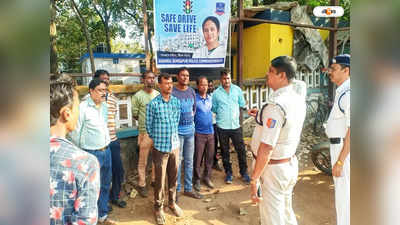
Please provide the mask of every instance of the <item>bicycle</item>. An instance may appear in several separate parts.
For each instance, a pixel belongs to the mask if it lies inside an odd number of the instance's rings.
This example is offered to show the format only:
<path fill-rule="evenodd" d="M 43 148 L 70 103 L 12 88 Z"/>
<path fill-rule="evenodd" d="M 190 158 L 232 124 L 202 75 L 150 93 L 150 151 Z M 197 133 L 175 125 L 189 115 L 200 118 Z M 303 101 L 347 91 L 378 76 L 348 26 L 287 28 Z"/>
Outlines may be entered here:
<path fill-rule="evenodd" d="M 320 134 L 320 132 L 323 132 L 323 124 L 327 121 L 329 114 L 329 107 L 328 98 L 323 96 L 319 96 L 317 102 L 318 104 L 317 109 L 315 113 L 314 123 L 313 126 L 313 130 L 315 134 Z"/>

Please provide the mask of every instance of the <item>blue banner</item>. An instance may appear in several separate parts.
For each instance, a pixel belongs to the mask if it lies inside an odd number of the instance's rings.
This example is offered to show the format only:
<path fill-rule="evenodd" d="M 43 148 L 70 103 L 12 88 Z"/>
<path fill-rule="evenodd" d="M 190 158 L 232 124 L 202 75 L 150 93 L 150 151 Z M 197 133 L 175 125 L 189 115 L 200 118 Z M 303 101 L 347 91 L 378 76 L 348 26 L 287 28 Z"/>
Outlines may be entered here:
<path fill-rule="evenodd" d="M 184 66 L 189 67 L 224 67 L 227 48 L 231 0 L 154 0 L 154 18 L 155 34 L 156 64 L 158 68 L 175 68 Z"/>

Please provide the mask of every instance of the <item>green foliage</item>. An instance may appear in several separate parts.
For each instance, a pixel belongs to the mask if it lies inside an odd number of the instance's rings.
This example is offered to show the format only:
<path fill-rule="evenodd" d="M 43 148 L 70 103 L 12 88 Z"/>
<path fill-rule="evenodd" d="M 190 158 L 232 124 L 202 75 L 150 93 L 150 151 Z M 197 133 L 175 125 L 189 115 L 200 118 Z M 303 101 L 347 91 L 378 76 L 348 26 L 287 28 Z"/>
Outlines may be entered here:
<path fill-rule="evenodd" d="M 127 43 L 121 40 L 113 40 L 111 44 L 112 48 L 112 52 L 119 53 L 119 52 L 124 53 L 125 51 L 128 53 L 144 53 L 144 48 L 137 42 Z"/>
<path fill-rule="evenodd" d="M 87 52 L 85 37 L 81 29 L 80 23 L 76 15 L 70 6 L 69 1 L 67 0 L 56 0 L 57 13 L 56 17 L 57 35 L 58 62 L 60 70 L 67 72 L 81 72 L 81 68 L 80 57 Z M 98 44 L 106 43 L 105 28 L 101 18 L 94 9 L 93 0 L 75 0 L 83 17 L 86 19 L 88 28 L 92 42 L 91 48 L 95 49 Z M 119 8 L 114 8 L 110 15 L 110 22 L 109 27 L 111 40 L 120 38 L 124 38 L 127 34 L 125 30 L 121 25 L 119 19 L 120 17 L 118 13 Z M 132 43 L 130 49 L 140 50 L 139 44 Z M 119 4 L 114 4 L 113 7 L 119 7 Z M 98 1 L 101 7 L 103 1 Z M 112 3 L 108 0 L 103 3 Z M 98 6 L 99 11 L 104 9 Z M 120 2 L 114 0 L 111 2 Z"/>

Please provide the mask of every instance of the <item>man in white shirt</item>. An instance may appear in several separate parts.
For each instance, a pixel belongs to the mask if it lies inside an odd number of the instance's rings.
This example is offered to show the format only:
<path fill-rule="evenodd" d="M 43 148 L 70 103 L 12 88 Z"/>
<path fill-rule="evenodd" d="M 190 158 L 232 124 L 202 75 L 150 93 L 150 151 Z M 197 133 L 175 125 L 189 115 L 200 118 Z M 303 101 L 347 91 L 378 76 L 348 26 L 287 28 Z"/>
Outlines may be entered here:
<path fill-rule="evenodd" d="M 297 67 L 295 60 L 289 56 L 279 56 L 271 61 L 271 65 L 267 74 L 267 85 L 275 91 L 271 96 L 272 102 L 264 106 L 261 110 L 255 109 L 248 110 L 248 114 L 256 117 L 257 124 L 254 130 L 251 146 L 251 150 L 255 159 L 253 162 L 253 171 L 251 177 L 251 199 L 253 203 L 259 203 L 261 222 L 262 225 L 297 225 L 296 217 L 292 208 L 292 195 L 293 189 L 297 181 L 298 171 L 298 163 L 295 153 L 300 140 L 301 133 L 306 112 L 306 105 L 303 96 L 296 93 L 291 83 L 296 71 Z M 261 187 L 262 200 L 258 193 L 259 184 Z"/>
<path fill-rule="evenodd" d="M 327 122 L 326 133 L 330 141 L 330 153 L 332 165 L 332 172 L 335 188 L 335 202 L 337 217 L 337 225 L 350 225 L 350 55 L 337 55 L 332 61 L 328 71 L 331 81 L 337 85 L 334 103 Z"/>

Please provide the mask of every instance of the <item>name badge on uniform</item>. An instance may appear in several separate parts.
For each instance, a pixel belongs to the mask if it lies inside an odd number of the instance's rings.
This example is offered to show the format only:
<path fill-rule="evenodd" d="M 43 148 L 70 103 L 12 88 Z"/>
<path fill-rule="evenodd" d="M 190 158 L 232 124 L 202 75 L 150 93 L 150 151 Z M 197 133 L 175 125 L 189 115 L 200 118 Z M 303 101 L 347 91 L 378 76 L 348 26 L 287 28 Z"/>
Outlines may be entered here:
<path fill-rule="evenodd" d="M 177 149 L 181 146 L 180 145 L 178 134 L 174 133 L 176 134 L 172 134 L 171 138 L 171 142 L 172 148 L 171 150 Z"/>

